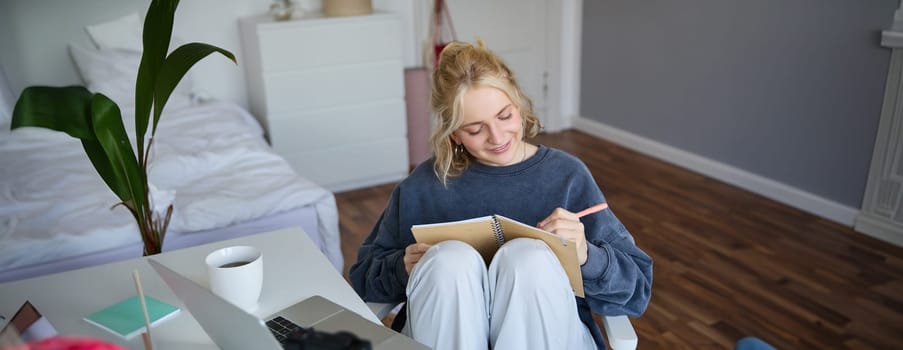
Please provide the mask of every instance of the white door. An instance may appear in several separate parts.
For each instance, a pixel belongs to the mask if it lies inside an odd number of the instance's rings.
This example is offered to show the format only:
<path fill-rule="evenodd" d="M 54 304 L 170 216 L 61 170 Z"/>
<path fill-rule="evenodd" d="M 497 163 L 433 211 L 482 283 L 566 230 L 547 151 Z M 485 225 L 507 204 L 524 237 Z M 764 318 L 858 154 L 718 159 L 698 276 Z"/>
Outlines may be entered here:
<path fill-rule="evenodd" d="M 446 0 L 457 35 L 458 40 L 474 43 L 477 37 L 481 38 L 491 50 L 499 54 L 513 71 L 520 86 L 532 100 L 536 114 L 545 125 L 547 121 L 546 114 L 546 39 L 547 33 L 545 11 L 547 0 Z"/>

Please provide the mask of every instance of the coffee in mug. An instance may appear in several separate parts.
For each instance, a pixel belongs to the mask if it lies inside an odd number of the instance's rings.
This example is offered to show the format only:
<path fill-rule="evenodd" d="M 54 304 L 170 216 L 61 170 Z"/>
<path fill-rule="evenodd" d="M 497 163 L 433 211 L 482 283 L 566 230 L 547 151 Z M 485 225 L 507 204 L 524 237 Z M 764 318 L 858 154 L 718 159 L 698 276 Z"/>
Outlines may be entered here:
<path fill-rule="evenodd" d="M 258 248 L 247 246 L 231 246 L 215 250 L 206 256 L 206 260 L 210 288 L 213 293 L 249 312 L 256 310 L 261 292 L 263 279 L 263 269 L 262 254 Z"/>
<path fill-rule="evenodd" d="M 248 264 L 252 262 L 250 261 L 238 261 L 236 262 L 231 262 L 220 266 L 220 268 L 229 268 L 242 266 Z"/>

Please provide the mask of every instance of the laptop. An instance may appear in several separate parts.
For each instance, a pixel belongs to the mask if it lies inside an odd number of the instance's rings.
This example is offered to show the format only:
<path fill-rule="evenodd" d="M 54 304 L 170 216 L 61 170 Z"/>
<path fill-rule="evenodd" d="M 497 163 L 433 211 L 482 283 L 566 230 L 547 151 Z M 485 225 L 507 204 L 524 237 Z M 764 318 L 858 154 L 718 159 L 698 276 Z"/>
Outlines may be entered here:
<path fill-rule="evenodd" d="M 372 322 L 353 312 L 321 296 L 314 296 L 286 308 L 269 317 L 264 321 L 214 294 L 208 289 L 187 278 L 153 259 L 148 259 L 149 264 L 153 267 L 201 326 L 216 345 L 225 350 L 234 349 L 238 350 L 255 349 L 270 350 L 283 349 L 277 330 L 290 331 L 295 327 L 313 328 L 317 331 L 330 333 L 349 332 L 362 339 L 370 341 L 373 349 L 395 349 L 404 350 L 425 349 L 429 348 L 397 332 Z"/>

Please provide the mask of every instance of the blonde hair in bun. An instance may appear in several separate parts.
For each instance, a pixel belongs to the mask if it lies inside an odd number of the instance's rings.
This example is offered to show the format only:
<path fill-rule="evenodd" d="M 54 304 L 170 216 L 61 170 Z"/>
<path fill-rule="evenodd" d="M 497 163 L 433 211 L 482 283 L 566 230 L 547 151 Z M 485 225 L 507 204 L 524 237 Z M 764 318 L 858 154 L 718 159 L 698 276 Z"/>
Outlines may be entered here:
<path fill-rule="evenodd" d="M 534 112 L 532 101 L 520 88 L 513 73 L 499 56 L 487 48 L 483 40 L 478 38 L 475 45 L 463 42 L 451 42 L 441 51 L 437 66 L 433 73 L 430 104 L 437 119 L 430 140 L 435 155 L 434 172 L 443 184 L 447 186 L 448 180 L 459 175 L 473 161 L 467 151 L 455 152 L 456 145 L 450 135 L 462 125 L 461 106 L 464 95 L 472 89 L 479 87 L 492 87 L 504 92 L 521 114 L 524 125 L 524 136 L 533 138 L 541 129 L 541 124 Z"/>

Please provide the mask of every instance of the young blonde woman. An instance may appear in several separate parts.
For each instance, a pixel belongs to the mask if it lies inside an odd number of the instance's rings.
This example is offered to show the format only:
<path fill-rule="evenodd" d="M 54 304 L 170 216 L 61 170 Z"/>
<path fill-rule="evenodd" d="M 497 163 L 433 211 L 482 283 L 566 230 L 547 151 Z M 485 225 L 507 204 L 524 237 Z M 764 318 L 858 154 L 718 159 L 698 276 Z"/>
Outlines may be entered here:
<path fill-rule="evenodd" d="M 431 140 L 435 157 L 421 164 L 395 188 L 383 214 L 359 250 L 358 260 L 350 270 L 352 285 L 364 300 L 378 302 L 406 302 L 406 310 L 399 315 L 404 333 L 435 349 L 585 349 L 604 348 L 601 333 L 590 313 L 639 316 L 649 303 L 652 279 L 652 259 L 635 245 L 634 239 L 609 209 L 579 218 L 575 213 L 606 200 L 584 163 L 562 151 L 524 141 L 540 132 L 540 125 L 529 98 L 523 94 L 512 73 L 500 58 L 479 43 L 452 43 L 444 49 L 433 77 L 431 105 L 438 118 Z M 475 249 L 460 241 L 447 241 L 433 245 L 416 243 L 410 229 L 412 225 L 460 220 L 496 214 L 537 226 L 576 243 L 586 298 L 575 297 L 565 273 L 550 249 L 542 241 L 523 238 L 509 241 L 498 250 L 488 267 Z"/>

